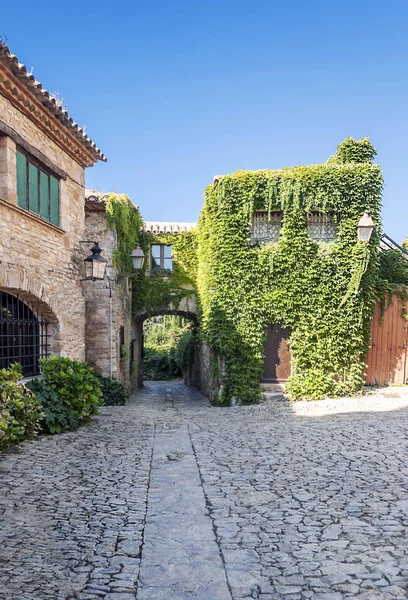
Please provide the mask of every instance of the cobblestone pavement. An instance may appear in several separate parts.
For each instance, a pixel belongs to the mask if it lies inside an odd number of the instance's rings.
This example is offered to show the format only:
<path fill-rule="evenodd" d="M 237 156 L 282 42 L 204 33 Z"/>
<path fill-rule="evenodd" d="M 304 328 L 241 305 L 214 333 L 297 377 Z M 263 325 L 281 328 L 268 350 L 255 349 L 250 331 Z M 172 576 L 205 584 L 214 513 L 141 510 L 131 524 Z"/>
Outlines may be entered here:
<path fill-rule="evenodd" d="M 258 406 L 213 409 L 199 393 L 180 384 L 150 384 L 125 407 L 104 408 L 100 417 L 76 432 L 53 437 L 43 437 L 0 455 L 0 600 L 181 600 L 193 598 L 204 600 L 319 600 L 408 598 L 408 398 L 390 390 L 383 396 L 293 404 L 278 397 Z"/>

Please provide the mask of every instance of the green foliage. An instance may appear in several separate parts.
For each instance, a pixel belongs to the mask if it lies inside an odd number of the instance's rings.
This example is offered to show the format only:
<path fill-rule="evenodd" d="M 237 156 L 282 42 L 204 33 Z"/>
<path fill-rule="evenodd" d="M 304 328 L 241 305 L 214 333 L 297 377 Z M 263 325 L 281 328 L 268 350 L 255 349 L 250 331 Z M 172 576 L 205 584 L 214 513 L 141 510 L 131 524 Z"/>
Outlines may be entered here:
<path fill-rule="evenodd" d="M 196 343 L 195 335 L 193 329 L 189 328 L 182 332 L 177 341 L 174 351 L 174 360 L 181 372 L 184 373 L 192 366 L 194 359 L 195 341 Z"/>
<path fill-rule="evenodd" d="M 226 404 L 233 396 L 247 403 L 257 401 L 261 395 L 259 381 L 262 370 L 267 329 L 270 322 L 291 328 L 292 373 L 287 386 L 292 398 L 319 398 L 356 392 L 363 387 L 364 358 L 367 353 L 377 278 L 377 260 L 380 231 L 380 206 L 383 181 L 379 167 L 370 163 L 376 151 L 367 138 L 358 142 L 349 138 L 338 147 L 336 156 L 325 164 L 288 168 L 277 171 L 242 171 L 222 177 L 218 183 L 207 188 L 205 203 L 198 225 L 198 287 L 201 333 L 215 356 L 214 362 L 221 385 L 218 401 Z M 263 245 L 250 243 L 250 227 L 254 210 L 283 211 L 283 221 L 279 242 Z M 307 215 L 312 211 L 334 211 L 338 216 L 337 241 L 329 244 L 317 243 L 308 236 Z M 377 224 L 368 246 L 357 240 L 357 223 L 366 209 Z"/>
<path fill-rule="evenodd" d="M 77 421 L 76 417 L 68 412 L 64 403 L 57 393 L 48 383 L 41 379 L 32 379 L 26 383 L 26 387 L 30 389 L 40 403 L 44 414 L 44 418 L 41 424 L 43 431 L 50 433 L 60 433 L 66 430 L 77 426 Z"/>
<path fill-rule="evenodd" d="M 124 344 L 123 344 L 120 349 L 120 356 L 121 360 L 125 361 L 129 360 L 129 351 L 126 345 Z"/>
<path fill-rule="evenodd" d="M 183 318 L 169 315 L 165 315 L 145 321 L 144 328 L 145 343 L 144 346 L 144 375 L 145 379 L 154 380 L 169 380 L 181 376 L 184 371 L 191 363 L 191 353 L 194 349 L 194 345 L 191 345 L 192 333 L 192 323 Z"/>
<path fill-rule="evenodd" d="M 364 138 L 360 140 L 356 140 L 348 136 L 342 143 L 338 145 L 336 154 L 327 162 L 337 162 L 345 164 L 348 163 L 360 163 L 367 162 L 371 163 L 377 154 L 375 147 L 370 142 L 369 138 Z"/>
<path fill-rule="evenodd" d="M 143 230 L 143 222 L 138 207 L 135 206 L 125 194 L 110 194 L 106 202 L 106 210 L 107 226 L 115 230 L 117 235 L 117 247 L 114 253 L 114 263 L 119 269 L 124 274 L 132 273 L 133 267 L 130 255 L 132 251 L 140 241 Z"/>
<path fill-rule="evenodd" d="M 149 348 L 145 348 L 143 363 L 144 377 L 146 380 L 159 381 L 171 380 L 181 375 L 180 371 L 173 358 L 173 348 L 169 346 L 170 347 L 162 347 L 158 348 L 151 347 Z"/>
<path fill-rule="evenodd" d="M 125 390 L 124 385 L 112 378 L 108 377 L 104 377 L 98 373 L 95 372 L 95 376 L 96 376 L 99 382 L 102 395 L 103 399 L 103 405 L 125 405 L 128 400 L 128 395 Z"/>
<path fill-rule="evenodd" d="M 98 407 L 102 401 L 102 396 L 99 383 L 92 368 L 84 361 L 75 361 L 64 357 L 52 356 L 39 361 L 44 383 L 57 394 L 59 402 L 56 409 L 57 415 L 65 415 L 66 422 L 59 416 L 53 420 L 53 432 L 58 433 L 63 430 L 77 427 L 91 416 L 97 413 Z M 47 405 L 52 403 L 53 399 L 50 395 L 47 400 Z"/>
<path fill-rule="evenodd" d="M 17 363 L 12 365 L 7 369 L 0 369 L 0 448 L 3 449 L 7 447 L 18 443 L 37 434 L 40 429 L 40 424 L 43 414 L 40 404 L 33 393 L 23 385 L 17 382 L 22 376 L 21 366 Z"/>
<path fill-rule="evenodd" d="M 170 306 L 178 306 L 181 300 L 190 296 L 195 293 L 194 285 L 196 280 L 197 264 L 197 245 L 196 232 L 192 230 L 175 234 L 158 234 L 146 233 L 141 240 L 141 245 L 146 257 L 144 268 L 134 279 L 132 306 L 134 315 L 143 312 L 152 315 L 168 310 Z M 172 246 L 173 260 L 173 272 L 155 271 L 151 273 L 149 260 L 151 244 L 167 244 Z"/>
<path fill-rule="evenodd" d="M 400 250 L 396 249 L 383 249 L 379 255 L 379 265 L 378 276 L 376 284 L 376 300 L 380 303 L 382 317 L 389 302 L 391 302 L 393 294 L 399 296 L 403 302 L 403 306 L 408 300 L 408 262 Z M 403 317 L 408 318 L 405 309 L 403 309 Z"/>
<path fill-rule="evenodd" d="M 402 244 L 403 248 L 408 251 L 408 237 L 407 237 Z"/>

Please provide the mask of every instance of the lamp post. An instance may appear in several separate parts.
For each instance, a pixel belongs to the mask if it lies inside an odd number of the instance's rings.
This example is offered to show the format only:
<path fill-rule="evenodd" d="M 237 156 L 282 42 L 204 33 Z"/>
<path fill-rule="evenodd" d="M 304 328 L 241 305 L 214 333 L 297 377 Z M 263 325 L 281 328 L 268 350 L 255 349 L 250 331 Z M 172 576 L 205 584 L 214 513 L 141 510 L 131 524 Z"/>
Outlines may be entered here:
<path fill-rule="evenodd" d="M 368 243 L 370 239 L 375 226 L 374 222 L 366 210 L 361 217 L 358 224 L 357 229 L 358 240 L 363 242 Z"/>

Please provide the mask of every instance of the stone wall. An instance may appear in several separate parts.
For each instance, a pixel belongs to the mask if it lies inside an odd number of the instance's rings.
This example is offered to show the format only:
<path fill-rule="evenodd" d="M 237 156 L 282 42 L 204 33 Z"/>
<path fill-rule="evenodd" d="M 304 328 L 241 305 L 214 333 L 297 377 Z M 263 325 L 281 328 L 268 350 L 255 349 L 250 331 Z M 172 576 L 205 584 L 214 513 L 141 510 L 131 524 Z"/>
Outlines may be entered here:
<path fill-rule="evenodd" d="M 76 359 L 85 359 L 85 305 L 79 280 L 79 270 L 84 251 L 79 242 L 84 237 L 84 168 L 72 158 L 28 118 L 12 105 L 7 99 L 0 95 L 0 122 L 5 130 L 12 132 L 11 136 L 0 136 L 0 289 L 12 293 L 19 293 L 22 298 L 45 314 L 52 324 L 50 341 L 52 351 Z M 34 214 L 17 207 L 16 154 L 16 139 L 22 139 L 31 148 L 37 159 L 43 157 L 45 164 L 60 176 L 60 226 L 56 227 Z"/>
<path fill-rule="evenodd" d="M 116 245 L 116 232 L 106 228 L 105 204 L 101 200 L 86 200 L 85 234 L 86 239 L 99 242 L 100 246 L 103 250 L 102 255 L 107 261 L 107 274 L 109 278 L 102 281 L 84 281 L 82 285 L 85 299 L 86 311 L 86 359 L 88 363 L 104 376 L 113 376 L 123 383 L 128 390 L 131 386 L 130 382 L 132 333 L 131 310 L 131 283 L 128 278 L 117 282 L 117 274 L 113 262 L 113 256 Z M 124 353 L 121 348 L 121 330 L 123 326 Z M 87 250 L 88 255 L 91 244 Z"/>

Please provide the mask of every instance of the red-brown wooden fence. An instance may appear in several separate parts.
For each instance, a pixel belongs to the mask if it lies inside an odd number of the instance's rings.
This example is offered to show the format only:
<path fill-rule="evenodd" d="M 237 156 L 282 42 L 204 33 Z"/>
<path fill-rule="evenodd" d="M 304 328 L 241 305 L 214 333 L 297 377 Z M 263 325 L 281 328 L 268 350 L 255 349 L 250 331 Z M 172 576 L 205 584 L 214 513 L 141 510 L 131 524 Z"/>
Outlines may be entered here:
<path fill-rule="evenodd" d="M 371 329 L 371 346 L 367 358 L 366 383 L 370 385 L 408 384 L 408 359 L 407 355 L 408 337 L 408 321 L 401 316 L 403 305 L 400 298 L 394 295 L 390 306 L 384 311 L 382 323 L 380 305 L 376 306 Z"/>

